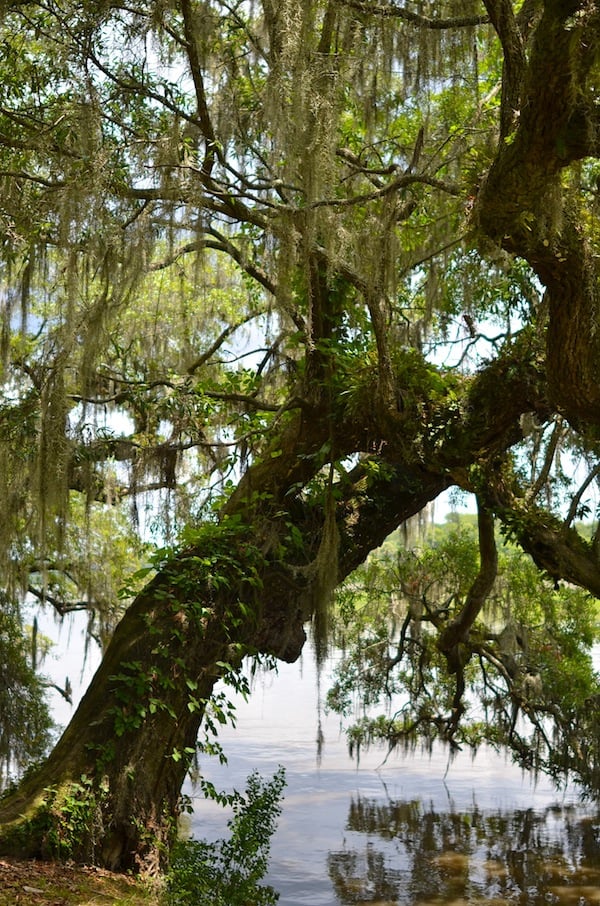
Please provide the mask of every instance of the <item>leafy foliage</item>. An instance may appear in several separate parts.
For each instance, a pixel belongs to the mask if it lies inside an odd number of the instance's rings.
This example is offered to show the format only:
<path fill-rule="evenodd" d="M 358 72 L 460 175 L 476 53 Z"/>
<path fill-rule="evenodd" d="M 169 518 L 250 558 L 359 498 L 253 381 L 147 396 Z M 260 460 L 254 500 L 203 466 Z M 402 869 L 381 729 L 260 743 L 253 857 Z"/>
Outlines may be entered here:
<path fill-rule="evenodd" d="M 178 842 L 173 852 L 171 865 L 167 880 L 168 890 L 165 901 L 168 906 L 270 906 L 278 901 L 278 894 L 270 887 L 259 884 L 267 871 L 270 843 L 281 809 L 279 804 L 285 783 L 285 770 L 281 766 L 270 781 L 265 781 L 255 772 L 248 777 L 245 795 L 235 793 L 232 803 L 234 815 L 228 822 L 230 838 L 212 842 L 192 839 Z"/>
<path fill-rule="evenodd" d="M 4 785 L 11 774 L 18 773 L 29 763 L 40 759 L 46 752 L 51 740 L 51 730 L 53 726 L 46 701 L 44 683 L 32 665 L 32 639 L 23 633 L 18 610 L 4 598 L 0 613 L 0 785 Z"/>
<path fill-rule="evenodd" d="M 450 669 L 439 643 L 439 628 L 449 625 L 460 611 L 478 572 L 478 545 L 472 527 L 450 523 L 419 549 L 401 548 L 382 557 L 372 556 L 338 593 L 337 637 L 345 652 L 327 697 L 328 707 L 354 721 L 347 732 L 351 750 L 374 743 L 403 747 L 430 746 L 436 738 L 458 748 L 466 745 L 475 749 L 484 741 L 509 750 L 521 765 L 548 772 L 558 779 L 571 773 L 586 787 L 592 787 L 597 769 L 591 746 L 582 760 L 582 726 L 590 741 L 597 738 L 593 704 L 600 691 L 600 678 L 592 663 L 592 647 L 598 640 L 598 604 L 581 590 L 567 586 L 555 588 L 523 553 L 510 545 L 501 550 L 495 584 L 465 644 L 462 675 Z"/>
<path fill-rule="evenodd" d="M 45 855 L 54 859 L 86 862 L 93 861 L 96 857 L 96 847 L 101 843 L 102 825 L 101 801 L 106 795 L 107 789 L 96 789 L 91 778 L 83 774 L 77 782 L 73 782 L 60 789 L 48 789 L 48 798 L 34 820 L 44 826 L 44 837 Z"/>

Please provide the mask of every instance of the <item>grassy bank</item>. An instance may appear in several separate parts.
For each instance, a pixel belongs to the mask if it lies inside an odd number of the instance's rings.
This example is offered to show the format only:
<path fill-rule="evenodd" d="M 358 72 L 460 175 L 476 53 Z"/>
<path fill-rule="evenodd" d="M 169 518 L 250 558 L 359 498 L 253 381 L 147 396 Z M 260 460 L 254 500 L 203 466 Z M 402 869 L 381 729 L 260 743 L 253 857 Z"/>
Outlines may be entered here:
<path fill-rule="evenodd" d="M 159 901 L 157 891 L 146 882 L 101 870 L 74 865 L 31 861 L 0 860 L 0 906 L 61 906 L 158 906 Z"/>

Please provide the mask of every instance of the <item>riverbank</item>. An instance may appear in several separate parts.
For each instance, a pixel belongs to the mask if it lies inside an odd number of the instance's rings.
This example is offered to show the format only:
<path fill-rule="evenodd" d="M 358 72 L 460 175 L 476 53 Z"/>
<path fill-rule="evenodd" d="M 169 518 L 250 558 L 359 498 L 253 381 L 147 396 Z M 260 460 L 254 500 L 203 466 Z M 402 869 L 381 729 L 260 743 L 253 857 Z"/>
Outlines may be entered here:
<path fill-rule="evenodd" d="M 54 862 L 0 860 L 0 906 L 159 906 L 158 892 L 148 882 L 95 868 Z"/>

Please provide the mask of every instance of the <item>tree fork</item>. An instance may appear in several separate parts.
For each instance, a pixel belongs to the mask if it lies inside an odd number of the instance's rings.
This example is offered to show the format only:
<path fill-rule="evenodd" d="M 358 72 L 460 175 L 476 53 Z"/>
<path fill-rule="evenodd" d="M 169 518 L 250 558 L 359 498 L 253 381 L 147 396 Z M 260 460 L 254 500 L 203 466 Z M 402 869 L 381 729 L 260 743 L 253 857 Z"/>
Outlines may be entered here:
<path fill-rule="evenodd" d="M 287 521 L 280 516 L 231 532 L 227 518 L 221 526 L 211 526 L 205 541 L 187 549 L 167 563 L 138 596 L 117 627 L 100 666 L 67 729 L 46 762 L 0 804 L 0 851 L 32 857 L 69 854 L 53 852 L 53 843 L 60 834 L 61 811 L 53 812 L 51 790 L 66 794 L 85 777 L 92 781 L 97 804 L 96 817 L 79 837 L 74 855 L 115 870 L 158 870 L 167 853 L 174 831 L 181 789 L 193 755 L 202 719 L 216 681 L 240 664 L 244 655 L 259 651 L 292 661 L 299 656 L 306 638 L 302 624 L 310 617 L 310 585 L 302 568 L 262 554 L 257 545 L 260 538 L 270 550 L 282 543 Z M 340 579 L 347 575 L 399 522 L 413 514 L 448 485 L 449 477 L 417 472 L 397 477 L 398 498 L 390 497 L 390 480 L 382 481 L 364 496 L 364 474 L 360 468 L 347 488 L 346 502 L 339 506 L 340 518 L 346 518 L 340 554 Z M 310 558 L 319 544 L 314 529 L 315 512 L 306 513 L 306 555 Z M 380 513 L 375 536 L 370 529 L 374 508 Z M 295 525 L 303 524 L 295 511 Z M 232 582 L 223 581 L 230 571 Z"/>
<path fill-rule="evenodd" d="M 314 421 L 308 430 L 304 410 L 289 413 L 261 462 L 252 465 L 223 509 L 221 524 L 206 524 L 193 544 L 165 563 L 129 607 L 116 630 L 101 665 L 68 728 L 47 761 L 0 804 L 0 849 L 27 855 L 49 855 L 60 826 L 60 814 L 53 814 L 50 790 L 67 791 L 85 778 L 94 784 L 95 818 L 77 841 L 79 856 L 114 869 L 157 869 L 169 848 L 183 783 L 206 706 L 216 681 L 231 667 L 237 667 L 245 654 L 260 651 L 289 661 L 298 658 L 306 637 L 302 626 L 311 616 L 311 564 L 316 556 L 324 523 L 324 500 L 305 488 L 323 465 L 318 450 L 330 436 L 328 420 Z M 443 421 L 443 401 L 415 400 L 401 418 L 432 421 L 431 435 L 418 455 L 397 425 L 378 426 L 371 411 L 336 420 L 336 457 L 376 444 L 381 452 L 366 457 L 337 481 L 334 495 L 339 538 L 337 579 L 343 580 L 391 531 L 454 483 L 457 470 L 466 472 L 484 449 L 501 451 L 520 437 L 520 413 L 545 406 L 529 341 L 515 343 L 507 362 L 497 363 L 463 385 L 464 405 L 451 425 Z M 504 381 L 508 389 L 501 407 L 497 395 L 498 368 L 505 368 Z M 289 543 L 290 525 L 303 540 L 299 547 Z M 381 465 L 379 472 L 369 468 L 372 459 Z M 437 426 L 447 424 L 442 436 Z"/>

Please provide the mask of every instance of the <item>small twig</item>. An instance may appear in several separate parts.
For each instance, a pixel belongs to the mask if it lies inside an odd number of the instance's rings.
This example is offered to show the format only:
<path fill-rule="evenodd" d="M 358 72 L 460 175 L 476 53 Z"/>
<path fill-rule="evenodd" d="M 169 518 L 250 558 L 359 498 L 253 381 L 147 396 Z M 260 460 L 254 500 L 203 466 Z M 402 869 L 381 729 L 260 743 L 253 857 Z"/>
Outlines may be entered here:
<path fill-rule="evenodd" d="M 575 518 L 583 495 L 592 482 L 600 473 L 600 463 L 594 467 L 576 493 L 573 497 L 566 517 L 565 518 L 565 525 L 569 526 Z"/>
<path fill-rule="evenodd" d="M 566 432 L 562 418 L 558 416 L 554 429 L 547 448 L 543 466 L 538 477 L 526 495 L 526 500 L 529 502 L 533 501 L 544 487 L 549 476 L 560 441 L 565 436 Z M 569 524 L 569 519 L 566 523 Z"/>

